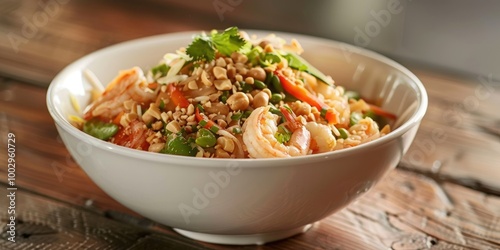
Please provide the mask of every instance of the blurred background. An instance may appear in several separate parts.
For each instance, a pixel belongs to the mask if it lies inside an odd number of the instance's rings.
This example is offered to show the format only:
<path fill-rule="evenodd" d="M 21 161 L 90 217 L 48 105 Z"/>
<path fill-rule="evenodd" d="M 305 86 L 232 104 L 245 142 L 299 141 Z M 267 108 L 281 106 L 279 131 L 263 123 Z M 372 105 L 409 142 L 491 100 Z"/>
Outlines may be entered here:
<path fill-rule="evenodd" d="M 469 0 L 444 0 L 440 1 L 424 0 L 334 0 L 294 1 L 276 0 L 272 1 L 256 0 L 211 0 L 207 1 L 159 0 L 133 1 L 129 0 L 0 0 L 0 75 L 46 86 L 57 72 L 72 61 L 90 52 L 118 42 L 151 35 L 190 30 L 223 29 L 230 26 L 237 26 L 242 29 L 261 29 L 299 33 L 333 39 L 356 45 L 380 52 L 404 64 L 473 77 L 492 74 L 497 80 L 500 73 L 500 51 L 498 47 L 500 39 L 500 2 L 492 0 L 475 1 Z"/>

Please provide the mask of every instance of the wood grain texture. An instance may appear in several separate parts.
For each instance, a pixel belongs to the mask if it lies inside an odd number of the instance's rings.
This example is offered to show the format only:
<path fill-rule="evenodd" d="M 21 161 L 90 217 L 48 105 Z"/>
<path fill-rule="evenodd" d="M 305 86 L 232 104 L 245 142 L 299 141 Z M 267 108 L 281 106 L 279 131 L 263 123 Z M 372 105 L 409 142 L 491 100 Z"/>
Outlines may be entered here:
<path fill-rule="evenodd" d="M 2 202 L 2 209 L 0 213 L 0 225 L 3 230 L 0 236 L 0 249 L 51 249 L 55 250 L 80 249 L 203 249 L 198 243 L 172 234 L 157 233 L 136 226 L 128 225 L 104 218 L 100 215 L 80 208 L 63 203 L 54 201 L 19 189 L 16 193 L 16 215 L 17 221 L 15 242 L 7 241 L 8 235 L 4 228 L 8 219 L 6 202 Z M 8 193 L 7 186 L 0 184 L 0 196 L 5 198 Z"/>
<path fill-rule="evenodd" d="M 498 110 L 500 106 L 500 82 L 495 81 L 489 76 L 478 76 L 470 78 L 459 78 L 415 70 L 417 75 L 425 85 L 429 98 L 429 107 L 420 127 L 415 141 L 401 163 L 402 167 L 432 175 L 439 179 L 449 180 L 472 187 L 482 189 L 490 193 L 500 194 L 500 135 L 498 128 L 500 128 L 500 114 Z"/>

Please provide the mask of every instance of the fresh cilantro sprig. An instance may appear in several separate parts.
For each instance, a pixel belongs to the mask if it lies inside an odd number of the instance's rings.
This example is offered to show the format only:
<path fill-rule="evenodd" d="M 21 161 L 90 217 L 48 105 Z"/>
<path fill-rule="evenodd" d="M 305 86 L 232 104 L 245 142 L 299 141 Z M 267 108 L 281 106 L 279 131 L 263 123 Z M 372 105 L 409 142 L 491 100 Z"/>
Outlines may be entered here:
<path fill-rule="evenodd" d="M 278 142 L 282 144 L 284 144 L 291 140 L 292 132 L 285 127 L 286 126 L 281 125 L 279 127 L 278 125 L 278 130 L 274 135 Z"/>
<path fill-rule="evenodd" d="M 299 55 L 292 52 L 290 52 L 283 55 L 283 56 L 288 62 L 289 67 L 296 69 L 300 71 L 304 71 L 314 76 L 323 82 L 331 86 L 334 86 L 334 83 L 332 79 L 328 77 L 319 70 L 312 65 Z"/>
<path fill-rule="evenodd" d="M 217 51 L 223 55 L 230 56 L 234 52 L 236 52 L 242 48 L 246 43 L 244 39 L 240 37 L 239 32 L 237 27 L 230 27 L 225 30 L 221 33 L 213 32 L 209 35 L 204 35 L 206 34 L 196 36 L 191 44 L 187 47 L 186 52 L 194 61 L 202 60 L 211 61 L 215 59 L 215 55 Z"/>
<path fill-rule="evenodd" d="M 209 61 L 213 60 L 215 57 L 215 50 L 212 43 L 210 38 L 205 35 L 200 35 L 195 38 L 191 44 L 187 47 L 186 52 L 194 61 L 203 60 L 203 59 Z"/>

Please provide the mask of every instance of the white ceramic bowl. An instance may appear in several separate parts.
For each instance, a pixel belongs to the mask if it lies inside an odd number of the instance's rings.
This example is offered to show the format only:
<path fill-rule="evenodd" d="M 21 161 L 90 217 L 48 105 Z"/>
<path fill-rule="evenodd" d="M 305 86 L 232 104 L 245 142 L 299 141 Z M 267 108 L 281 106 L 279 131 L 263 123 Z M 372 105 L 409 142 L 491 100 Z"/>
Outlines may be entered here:
<path fill-rule="evenodd" d="M 147 69 L 155 65 L 166 52 L 172 52 L 189 44 L 195 32 L 185 32 L 150 37 L 126 42 L 97 51 L 78 60 L 62 70 L 52 82 L 47 93 L 47 105 L 61 137 L 72 156 L 96 184 L 112 197 L 127 207 L 148 218 L 173 228 L 185 236 L 204 241 L 226 244 L 259 244 L 284 238 L 307 230 L 310 224 L 320 220 L 342 208 L 367 191 L 389 171 L 396 166 L 411 144 L 427 107 L 427 96 L 424 88 L 416 76 L 399 64 L 379 54 L 338 42 L 303 35 L 274 32 L 289 41 L 292 37 L 298 39 L 305 50 L 304 57 L 319 69 L 333 77 L 337 84 L 356 90 L 370 99 L 383 99 L 383 108 L 398 115 L 397 127 L 389 134 L 379 139 L 353 148 L 321 154 L 285 159 L 204 159 L 144 152 L 119 146 L 93 138 L 73 127 L 68 121 L 68 115 L 76 113 L 70 101 L 70 94 L 74 95 L 82 107 L 88 104 L 91 86 L 84 76 L 83 71 L 88 68 L 104 83 L 109 82 L 121 70 L 136 66 Z M 263 36 L 272 32 L 248 30 L 248 34 Z"/>

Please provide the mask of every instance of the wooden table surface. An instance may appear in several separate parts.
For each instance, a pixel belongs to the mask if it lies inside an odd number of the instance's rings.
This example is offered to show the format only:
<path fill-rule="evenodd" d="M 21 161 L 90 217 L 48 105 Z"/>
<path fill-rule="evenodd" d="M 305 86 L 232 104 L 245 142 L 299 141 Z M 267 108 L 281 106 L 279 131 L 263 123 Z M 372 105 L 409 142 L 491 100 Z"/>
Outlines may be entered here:
<path fill-rule="evenodd" d="M 169 228 L 141 217 L 119 204 L 97 187 L 71 158 L 61 141 L 45 105 L 46 87 L 57 72 L 70 62 L 87 53 L 120 41 L 156 34 L 187 30 L 222 28 L 232 24 L 221 22 L 213 10 L 208 13 L 198 9 L 188 13 L 184 6 L 158 1 L 136 2 L 65 0 L 35 1 L 0 0 L 0 7 L 0 233 L 0 249 L 500 249 L 500 85 L 493 75 L 463 76 L 407 65 L 424 83 L 429 95 L 429 108 L 411 148 L 397 168 L 369 192 L 351 205 L 316 224 L 306 233 L 284 240 L 260 246 L 223 246 L 194 241 L 180 236 Z M 15 135 L 15 200 L 16 232 L 15 243 L 8 240 L 9 206 L 8 159 L 7 148 L 9 132 Z M 42 7 L 43 3 L 52 3 L 51 12 Z"/>

